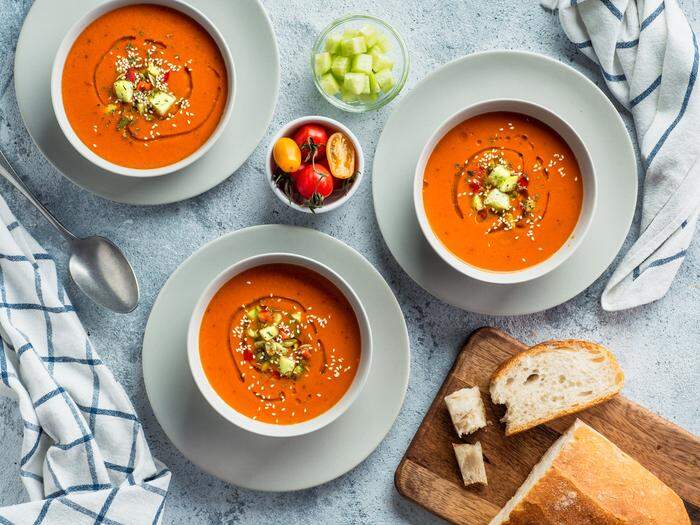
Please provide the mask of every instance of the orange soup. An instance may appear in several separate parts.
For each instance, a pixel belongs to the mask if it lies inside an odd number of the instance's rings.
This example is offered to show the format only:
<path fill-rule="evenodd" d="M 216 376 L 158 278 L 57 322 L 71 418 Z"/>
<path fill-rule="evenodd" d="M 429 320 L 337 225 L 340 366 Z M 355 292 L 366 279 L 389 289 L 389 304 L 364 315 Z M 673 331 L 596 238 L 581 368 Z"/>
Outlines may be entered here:
<path fill-rule="evenodd" d="M 324 277 L 306 268 L 287 264 L 269 264 L 249 269 L 234 277 L 217 292 L 206 309 L 200 328 L 199 345 L 202 365 L 209 382 L 222 399 L 241 414 L 262 422 L 278 424 L 295 424 L 311 419 L 327 411 L 341 399 L 353 381 L 360 361 L 361 343 L 358 321 L 349 302 L 337 287 Z"/>
<path fill-rule="evenodd" d="M 425 212 L 433 232 L 447 249 L 464 262 L 490 271 L 516 271 L 532 266 L 549 258 L 568 240 L 577 223 L 582 206 L 583 188 L 579 167 L 572 151 L 558 133 L 540 121 L 522 114 L 502 112 L 493 112 L 470 118 L 449 131 L 437 144 L 429 159 L 424 173 L 423 194 Z"/>
<path fill-rule="evenodd" d="M 76 40 L 66 59 L 62 80 L 62 96 L 67 117 L 74 131 L 83 143 L 96 154 L 108 161 L 128 168 L 145 169 L 167 166 L 185 158 L 200 148 L 214 132 L 223 114 L 228 94 L 226 65 L 218 46 L 204 28 L 185 14 L 167 7 L 144 4 L 123 7 L 103 15 L 88 26 Z"/>

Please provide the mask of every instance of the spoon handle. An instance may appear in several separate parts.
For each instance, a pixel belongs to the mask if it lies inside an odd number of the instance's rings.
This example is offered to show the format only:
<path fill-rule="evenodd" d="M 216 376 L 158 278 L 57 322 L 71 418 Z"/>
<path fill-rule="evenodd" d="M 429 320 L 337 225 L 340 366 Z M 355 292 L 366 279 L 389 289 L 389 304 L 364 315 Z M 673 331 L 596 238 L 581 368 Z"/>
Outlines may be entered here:
<path fill-rule="evenodd" d="M 0 151 L 0 174 L 6 179 L 30 201 L 44 216 L 68 241 L 73 241 L 78 238 L 65 228 L 62 224 L 31 192 L 16 172 L 2 151 Z"/>

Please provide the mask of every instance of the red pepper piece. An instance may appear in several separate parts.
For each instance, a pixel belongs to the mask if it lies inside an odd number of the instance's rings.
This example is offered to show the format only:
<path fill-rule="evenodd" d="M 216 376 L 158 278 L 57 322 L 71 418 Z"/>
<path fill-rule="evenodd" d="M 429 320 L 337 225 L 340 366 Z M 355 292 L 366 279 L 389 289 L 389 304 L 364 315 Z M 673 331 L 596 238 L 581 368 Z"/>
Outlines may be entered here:
<path fill-rule="evenodd" d="M 163 82 L 167 82 L 170 76 L 171 71 L 169 70 L 165 72 L 163 76 Z"/>
<path fill-rule="evenodd" d="M 244 350 L 243 356 L 245 361 L 252 361 L 254 357 L 253 353 L 249 350 L 248 349 Z"/>
<path fill-rule="evenodd" d="M 131 82 L 135 82 L 136 76 L 136 72 L 135 68 L 129 68 L 126 73 L 126 79 L 130 81 Z"/>
<path fill-rule="evenodd" d="M 472 190 L 472 191 L 477 192 L 481 189 L 481 185 L 480 181 L 476 180 L 471 180 L 473 181 L 470 181 L 469 185 Z"/>

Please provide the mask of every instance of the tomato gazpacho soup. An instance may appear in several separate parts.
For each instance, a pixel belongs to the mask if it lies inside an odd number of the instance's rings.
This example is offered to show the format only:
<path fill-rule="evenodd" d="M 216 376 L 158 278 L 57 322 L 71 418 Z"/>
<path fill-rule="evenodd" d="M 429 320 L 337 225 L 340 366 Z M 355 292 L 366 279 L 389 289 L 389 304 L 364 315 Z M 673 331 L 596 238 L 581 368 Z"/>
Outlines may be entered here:
<path fill-rule="evenodd" d="M 424 208 L 431 229 L 446 248 L 461 260 L 476 267 L 493 271 L 517 271 L 537 264 L 549 258 L 566 243 L 577 224 L 583 201 L 583 186 L 579 166 L 571 149 L 558 133 L 537 119 L 519 113 L 493 112 L 469 118 L 448 132 L 436 145 L 426 165 L 422 189 Z"/>
<path fill-rule="evenodd" d="M 62 79 L 62 97 L 68 121 L 79 139 L 98 156 L 117 165 L 138 169 L 150 169 L 170 165 L 187 157 L 200 148 L 214 132 L 225 110 L 228 94 L 228 82 L 226 64 L 216 43 L 202 26 L 185 14 L 167 7 L 148 4 L 137 4 L 116 9 L 95 20 L 76 39 L 65 61 Z"/>
<path fill-rule="evenodd" d="M 358 369 L 361 353 L 361 339 L 359 325 L 352 307 L 340 290 L 326 278 L 309 269 L 289 264 L 267 264 L 247 270 L 233 277 L 215 294 L 204 313 L 200 328 L 199 345 L 201 362 L 208 381 L 221 398 L 239 413 L 258 421 L 276 424 L 295 424 L 314 418 L 327 411 L 340 400 L 351 385 Z"/>

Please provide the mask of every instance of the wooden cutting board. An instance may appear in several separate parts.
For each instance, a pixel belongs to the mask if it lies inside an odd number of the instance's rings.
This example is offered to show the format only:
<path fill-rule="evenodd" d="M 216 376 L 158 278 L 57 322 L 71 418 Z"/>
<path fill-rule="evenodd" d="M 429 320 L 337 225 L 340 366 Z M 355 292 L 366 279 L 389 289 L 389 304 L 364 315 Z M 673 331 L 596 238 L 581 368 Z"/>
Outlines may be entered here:
<path fill-rule="evenodd" d="M 395 473 L 395 484 L 400 494 L 450 522 L 461 524 L 480 525 L 488 523 L 522 483 L 546 450 L 578 417 L 607 437 L 672 488 L 683 498 L 693 523 L 700 523 L 700 439 L 619 395 L 603 404 L 508 438 L 504 434 L 503 425 L 499 422 L 505 407 L 491 404 L 488 389 L 490 376 L 501 362 L 528 347 L 495 328 L 483 328 L 474 332 L 459 355 L 414 437 Z M 451 443 L 459 443 L 442 398 L 459 388 L 479 386 L 486 408 L 488 425 L 465 440 L 471 443 L 481 441 L 485 458 L 488 487 L 464 488 Z"/>

